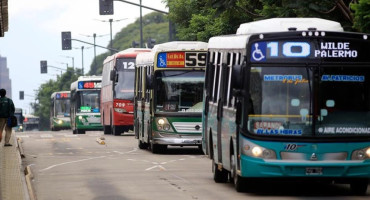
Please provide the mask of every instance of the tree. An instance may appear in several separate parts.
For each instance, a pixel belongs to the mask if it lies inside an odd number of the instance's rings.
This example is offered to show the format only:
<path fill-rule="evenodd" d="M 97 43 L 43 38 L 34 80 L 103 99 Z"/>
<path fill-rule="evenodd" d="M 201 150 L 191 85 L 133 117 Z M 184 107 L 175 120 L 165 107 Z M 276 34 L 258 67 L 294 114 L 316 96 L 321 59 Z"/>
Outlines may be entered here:
<path fill-rule="evenodd" d="M 358 3 L 353 3 L 352 2 L 351 7 L 354 11 L 354 28 L 359 31 L 361 32 L 370 33 L 370 0 L 359 0 Z"/>
<path fill-rule="evenodd" d="M 370 9 L 369 0 L 360 0 L 359 3 L 355 0 L 200 0 L 196 1 L 180 0 L 164 0 L 167 2 L 170 12 L 169 16 L 172 21 L 176 23 L 177 29 L 177 37 L 181 40 L 195 40 L 208 41 L 209 38 L 216 35 L 231 34 L 235 33 L 240 24 L 252 21 L 270 18 L 281 17 L 313 17 L 326 19 L 340 22 L 344 29 L 348 31 L 360 30 L 368 33 L 370 21 L 369 18 Z"/>

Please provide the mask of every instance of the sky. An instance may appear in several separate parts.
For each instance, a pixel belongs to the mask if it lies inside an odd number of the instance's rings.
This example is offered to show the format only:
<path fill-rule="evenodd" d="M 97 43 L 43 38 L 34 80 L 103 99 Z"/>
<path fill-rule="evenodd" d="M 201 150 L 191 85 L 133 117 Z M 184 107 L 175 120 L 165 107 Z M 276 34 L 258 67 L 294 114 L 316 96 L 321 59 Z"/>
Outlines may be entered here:
<path fill-rule="evenodd" d="M 73 65 L 77 68 L 82 68 L 82 52 L 81 47 L 84 46 L 83 56 L 84 66 L 84 72 L 87 73 L 94 58 L 94 50 L 93 46 L 76 41 L 72 41 L 72 50 L 61 50 L 61 32 L 67 31 L 71 31 L 72 35 L 72 39 L 76 39 L 88 42 L 93 44 L 93 33 L 97 35 L 96 40 L 96 44 L 104 47 L 108 46 L 110 38 L 110 28 L 109 19 L 113 19 L 112 28 L 113 36 L 123 28 L 132 23 L 140 17 L 140 7 L 123 2 L 114 1 L 114 15 L 99 15 L 99 0 L 11 0 L 8 2 L 9 20 L 9 28 L 4 37 L 0 37 L 0 55 L 7 58 L 7 65 L 12 83 L 12 98 L 16 107 L 24 109 L 24 113 L 32 113 L 30 103 L 35 101 L 35 97 L 40 85 L 47 82 L 51 79 L 56 81 L 57 75 L 61 75 L 61 70 L 48 67 L 48 74 L 40 74 L 40 60 L 46 60 L 48 65 L 59 68 L 66 69 L 68 63 L 69 68 Z M 168 9 L 162 0 L 142 0 L 142 5 L 164 11 L 168 12 Z M 96 47 L 96 56 L 108 50 Z M 25 100 L 19 100 L 19 91 L 25 91 Z M 154 11 L 143 8 L 142 11 L 144 15 Z M 139 5 L 140 0 L 125 0 Z"/>

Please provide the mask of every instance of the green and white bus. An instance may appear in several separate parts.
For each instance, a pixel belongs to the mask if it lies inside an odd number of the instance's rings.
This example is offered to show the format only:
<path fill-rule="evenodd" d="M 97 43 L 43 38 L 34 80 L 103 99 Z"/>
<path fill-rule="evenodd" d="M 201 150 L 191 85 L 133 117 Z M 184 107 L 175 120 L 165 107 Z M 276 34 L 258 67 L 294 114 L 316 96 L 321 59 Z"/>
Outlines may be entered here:
<path fill-rule="evenodd" d="M 103 130 L 103 126 L 101 125 L 100 104 L 100 96 L 101 84 L 102 76 L 80 76 L 77 81 L 71 83 L 71 110 L 70 114 L 71 122 L 71 127 L 74 134 L 83 134 L 87 131 L 99 130 Z"/>
<path fill-rule="evenodd" d="M 229 176 L 238 192 L 247 189 L 253 180 L 280 179 L 324 181 L 349 184 L 353 193 L 366 194 L 370 173 L 370 34 L 343 32 L 341 25 L 336 22 L 314 18 L 276 18 L 241 24 L 236 35 L 219 36 L 210 38 L 208 45 L 209 58 L 206 71 L 203 148 L 213 162 L 214 181 L 219 182 L 228 182 Z"/>
<path fill-rule="evenodd" d="M 56 92 L 52 93 L 51 97 L 50 108 L 50 128 L 52 131 L 56 131 L 65 129 L 69 129 L 71 128 L 70 117 L 70 91 L 58 91 L 60 92 Z"/>
<path fill-rule="evenodd" d="M 135 135 L 138 140 L 138 145 L 140 149 L 150 148 L 153 153 L 159 153 L 165 151 L 168 145 L 179 146 L 201 146 L 201 142 L 202 120 L 201 122 L 204 79 L 204 73 L 206 62 L 206 53 L 207 43 L 201 42 L 183 42 L 171 42 L 155 45 L 151 52 L 147 53 L 139 53 L 136 58 L 135 85 L 134 124 Z"/>

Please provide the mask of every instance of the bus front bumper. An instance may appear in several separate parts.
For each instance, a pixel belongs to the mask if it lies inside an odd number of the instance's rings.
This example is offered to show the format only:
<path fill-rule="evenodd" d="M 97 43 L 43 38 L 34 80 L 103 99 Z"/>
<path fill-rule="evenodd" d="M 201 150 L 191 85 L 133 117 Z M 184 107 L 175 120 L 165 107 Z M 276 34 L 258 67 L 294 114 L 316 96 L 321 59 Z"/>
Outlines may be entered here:
<path fill-rule="evenodd" d="M 153 132 L 153 138 L 152 140 L 153 144 L 169 145 L 178 146 L 197 146 L 201 145 L 202 140 L 202 136 L 200 135 L 192 135 L 176 134 L 172 134 L 156 132 Z"/>
<path fill-rule="evenodd" d="M 273 160 L 268 160 L 258 159 L 243 155 L 241 155 L 241 168 L 240 172 L 242 177 L 268 177 L 272 178 L 303 177 L 310 178 L 308 177 L 321 178 L 370 178 L 370 160 L 354 161 L 344 160 L 346 161 L 295 161 Z"/>

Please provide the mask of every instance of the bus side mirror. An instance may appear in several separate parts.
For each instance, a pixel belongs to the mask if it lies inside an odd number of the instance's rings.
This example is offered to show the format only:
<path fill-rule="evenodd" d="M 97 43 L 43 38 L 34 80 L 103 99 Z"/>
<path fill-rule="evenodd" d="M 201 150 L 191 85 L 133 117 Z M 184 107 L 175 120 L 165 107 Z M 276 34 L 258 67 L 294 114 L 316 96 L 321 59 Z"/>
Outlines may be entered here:
<path fill-rule="evenodd" d="M 153 89 L 153 84 L 152 86 L 153 82 L 152 84 L 153 80 L 153 77 L 149 74 L 147 74 L 146 77 L 146 88 L 149 89 Z"/>
<path fill-rule="evenodd" d="M 243 72 L 242 74 L 243 65 L 234 65 L 232 68 L 232 88 L 238 89 L 242 89 L 242 82 Z"/>
<path fill-rule="evenodd" d="M 110 75 L 110 80 L 116 82 L 116 71 L 115 70 L 111 70 Z"/>

